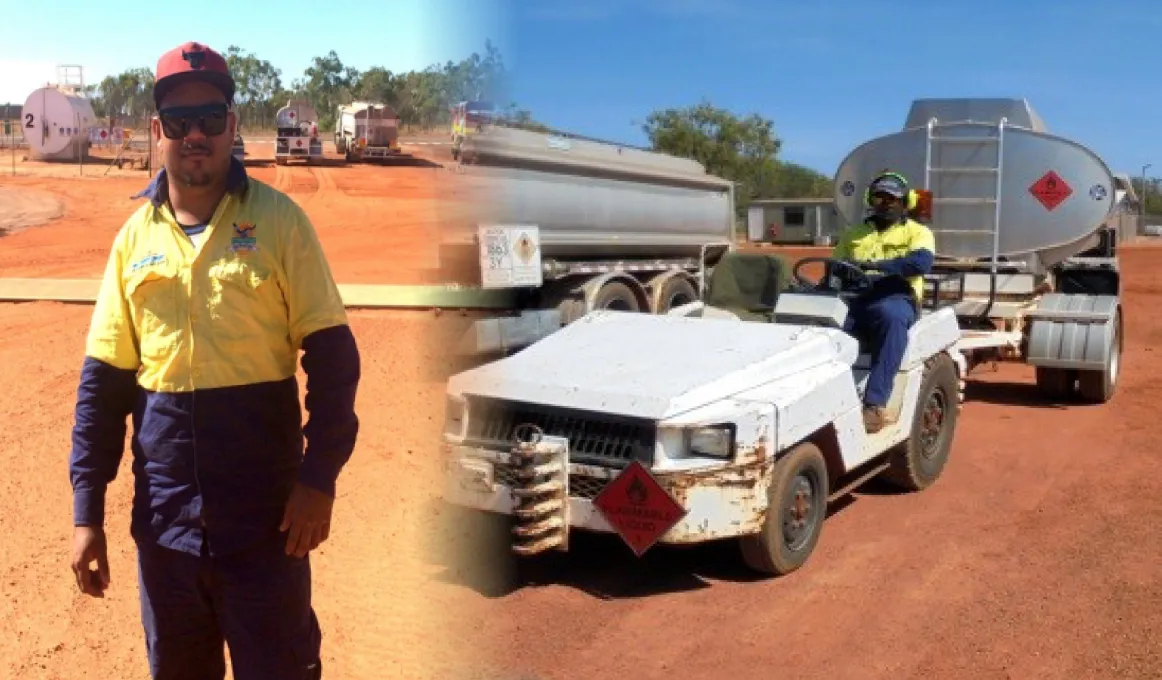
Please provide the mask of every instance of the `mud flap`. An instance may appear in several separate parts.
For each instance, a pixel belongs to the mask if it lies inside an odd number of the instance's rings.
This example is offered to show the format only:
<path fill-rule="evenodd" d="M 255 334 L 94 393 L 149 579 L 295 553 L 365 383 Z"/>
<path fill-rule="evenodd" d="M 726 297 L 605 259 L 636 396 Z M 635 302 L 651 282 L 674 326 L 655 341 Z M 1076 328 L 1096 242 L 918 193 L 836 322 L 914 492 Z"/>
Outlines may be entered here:
<path fill-rule="evenodd" d="M 517 555 L 530 556 L 552 549 L 567 551 L 569 534 L 569 441 L 565 438 L 538 435 L 530 441 L 518 443 L 510 453 L 514 479 L 511 489 L 513 501 L 513 550 Z"/>
<path fill-rule="evenodd" d="M 1050 293 L 1044 296 L 1037 308 L 1028 314 L 1032 323 L 1029 334 L 1026 362 L 1036 367 L 1090 371 L 1106 371 L 1111 354 L 1115 332 L 1114 320 L 1119 310 L 1119 299 L 1115 296 Z"/>

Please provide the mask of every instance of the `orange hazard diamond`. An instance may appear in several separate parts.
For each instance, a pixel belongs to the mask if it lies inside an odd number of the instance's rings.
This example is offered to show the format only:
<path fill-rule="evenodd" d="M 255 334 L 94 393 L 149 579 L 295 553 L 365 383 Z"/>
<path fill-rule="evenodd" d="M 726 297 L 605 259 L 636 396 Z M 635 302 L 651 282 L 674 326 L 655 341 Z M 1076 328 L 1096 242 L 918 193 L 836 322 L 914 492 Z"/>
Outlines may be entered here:
<path fill-rule="evenodd" d="M 1048 210 L 1052 211 L 1068 198 L 1073 192 L 1072 188 L 1055 172 L 1050 170 L 1029 188 L 1029 192 Z"/>
<path fill-rule="evenodd" d="M 687 514 L 687 510 L 674 499 L 657 481 L 640 462 L 634 461 L 619 474 L 594 500 L 594 505 L 639 558 L 644 553 Z"/>

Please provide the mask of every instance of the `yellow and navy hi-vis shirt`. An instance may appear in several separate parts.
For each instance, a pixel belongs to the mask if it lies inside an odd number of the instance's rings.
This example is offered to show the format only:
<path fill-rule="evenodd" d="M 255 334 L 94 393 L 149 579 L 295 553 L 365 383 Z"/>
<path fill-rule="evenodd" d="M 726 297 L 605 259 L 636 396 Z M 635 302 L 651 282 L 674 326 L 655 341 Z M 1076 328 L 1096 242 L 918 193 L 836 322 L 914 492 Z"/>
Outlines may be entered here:
<path fill-rule="evenodd" d="M 935 256 L 935 238 L 927 226 L 911 219 L 906 220 L 882 230 L 867 222 L 850 227 L 841 236 L 833 251 L 832 258 L 875 263 L 875 271 L 890 275 L 898 275 L 906 279 L 911 292 L 918 303 L 923 299 L 923 275 L 930 270 Z"/>
<path fill-rule="evenodd" d="M 199 555 L 204 537 L 215 555 L 237 550 L 277 532 L 292 486 L 298 481 L 334 496 L 335 480 L 352 452 L 358 428 L 354 402 L 361 364 L 341 298 L 312 225 L 302 209 L 285 195 L 247 176 L 241 163 L 232 159 L 227 191 L 196 246 L 178 224 L 168 206 L 165 170 L 138 197 L 149 197 L 115 236 L 93 314 L 80 382 L 70 463 L 76 525 L 102 525 L 105 487 L 114 479 L 123 451 L 127 416 L 132 414 L 135 491 L 131 528 L 134 538 Z M 304 428 L 295 373 L 300 349 L 307 382 L 308 422 Z"/>

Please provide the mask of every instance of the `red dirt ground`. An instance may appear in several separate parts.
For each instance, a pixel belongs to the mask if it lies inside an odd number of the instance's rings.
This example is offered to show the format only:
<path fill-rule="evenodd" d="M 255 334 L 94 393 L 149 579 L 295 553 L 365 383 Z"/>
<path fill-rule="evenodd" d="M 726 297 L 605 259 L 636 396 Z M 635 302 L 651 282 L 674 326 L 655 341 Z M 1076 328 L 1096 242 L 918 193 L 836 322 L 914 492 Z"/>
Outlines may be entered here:
<path fill-rule="evenodd" d="M 287 193 L 309 213 L 339 283 L 419 284 L 440 282 L 438 252 L 441 224 L 444 228 L 471 224 L 470 214 L 479 207 L 479 186 L 470 176 L 454 172 L 447 146 L 413 146 L 414 158 L 391 161 L 391 165 L 359 164 L 344 165 L 330 153 L 324 165 L 307 166 L 300 163 L 278 167 L 268 160 L 273 147 L 256 145 L 247 169 L 251 175 Z M 65 214 L 52 222 L 51 228 L 14 230 L 0 244 L 0 277 L 100 278 L 113 235 L 143 199 L 130 199 L 151 180 L 145 171 L 111 168 L 98 160 L 84 164 L 18 162 L 16 177 L 0 162 L 0 186 L 9 190 L 0 195 L 0 213 L 14 212 L 15 188 L 28 197 L 54 196 L 65 206 Z M 45 202 L 28 199 L 23 203 L 39 206 Z"/>
<path fill-rule="evenodd" d="M 357 406 L 363 423 L 358 448 L 340 480 L 333 537 L 313 556 L 327 678 L 462 678 L 458 666 L 491 667 L 495 678 L 974 678 L 1161 678 L 1162 583 L 1156 575 L 1162 560 L 1162 438 L 1151 426 L 1162 391 L 1162 369 L 1153 348 L 1162 344 L 1162 255 L 1155 248 L 1124 248 L 1126 346 L 1119 394 L 1105 407 L 1045 405 L 1033 393 L 1031 369 L 1014 364 L 973 375 L 950 463 L 938 485 L 917 495 L 890 495 L 864 488 L 828 520 L 818 551 L 803 570 L 785 580 L 750 580 L 730 545 L 650 552 L 640 563 L 616 538 L 578 537 L 574 552 L 526 563 L 518 583 L 504 553 L 505 537 L 436 504 L 438 432 L 443 416 L 440 351 L 461 319 L 454 314 L 351 312 L 365 367 Z M 125 463 L 108 499 L 113 584 L 104 601 L 79 596 L 67 567 L 71 507 L 66 465 L 77 375 L 90 307 L 38 303 L 0 306 L 0 503 L 4 550 L 0 551 L 0 677 L 147 679 L 128 526 L 131 473 Z M 255 174 L 291 191 L 312 216 L 340 283 L 408 283 L 431 280 L 436 225 L 458 223 L 472 206 L 472 188 L 446 169 L 357 167 L 257 168 Z M 66 212 L 60 219 L 0 239 L 0 276 L 99 276 L 110 238 L 135 204 L 126 197 L 145 182 L 144 173 L 111 171 L 127 177 L 51 179 L 25 165 L 16 179 L 0 173 L 0 211 L 5 189 L 36 189 L 62 198 Z"/>

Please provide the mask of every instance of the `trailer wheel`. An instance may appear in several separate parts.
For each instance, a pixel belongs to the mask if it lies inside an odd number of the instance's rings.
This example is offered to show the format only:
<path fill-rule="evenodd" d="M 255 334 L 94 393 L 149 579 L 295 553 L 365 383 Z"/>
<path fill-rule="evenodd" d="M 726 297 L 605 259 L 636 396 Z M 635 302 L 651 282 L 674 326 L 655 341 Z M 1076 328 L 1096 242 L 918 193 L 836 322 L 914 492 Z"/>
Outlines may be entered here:
<path fill-rule="evenodd" d="M 617 311 L 637 312 L 641 311 L 637 297 L 629 286 L 619 281 L 610 281 L 602 286 L 595 295 L 592 305 L 593 310 L 607 309 Z"/>
<path fill-rule="evenodd" d="M 664 314 L 674 308 L 694 302 L 699 299 L 694 287 L 684 276 L 672 276 L 663 285 L 658 295 L 658 303 L 656 313 Z"/>
<path fill-rule="evenodd" d="M 959 411 L 959 378 L 955 365 L 949 356 L 942 353 L 935 357 L 925 373 L 920 387 L 916 409 L 909 438 L 889 452 L 889 467 L 882 475 L 886 482 L 910 491 L 920 491 L 933 485 L 941 474 L 949 456 Z"/>
<path fill-rule="evenodd" d="M 1109 401 L 1114 395 L 1120 370 L 1123 338 L 1121 308 L 1115 312 L 1113 320 L 1114 330 L 1109 357 L 1107 357 L 1104 369 L 1099 371 L 1078 371 L 1078 392 L 1082 399 L 1095 403 L 1104 403 Z"/>
<path fill-rule="evenodd" d="M 829 479 L 823 454 L 814 443 L 806 442 L 799 444 L 774 464 L 768 495 L 768 506 L 761 533 L 739 539 L 743 560 L 748 567 L 763 573 L 779 576 L 791 573 L 804 565 L 818 543 L 826 514 L 829 491 Z"/>
<path fill-rule="evenodd" d="M 1072 394 L 1072 384 L 1070 371 L 1066 369 L 1045 367 L 1035 367 L 1035 379 L 1037 387 L 1042 395 L 1050 399 L 1064 399 Z"/>

